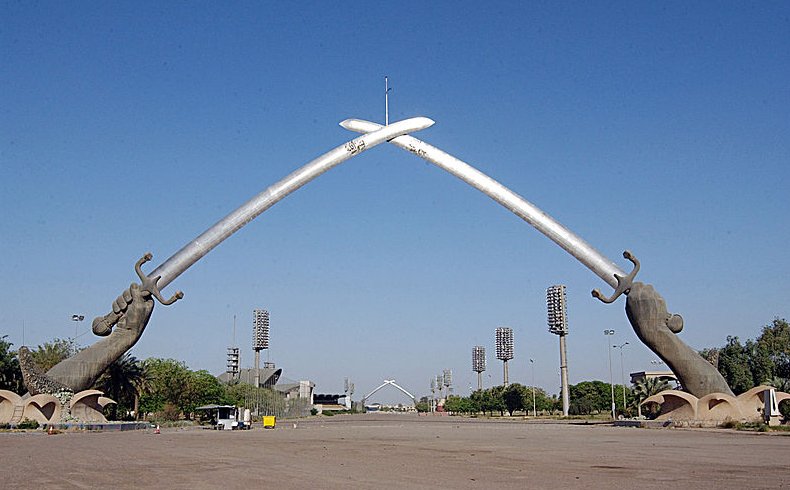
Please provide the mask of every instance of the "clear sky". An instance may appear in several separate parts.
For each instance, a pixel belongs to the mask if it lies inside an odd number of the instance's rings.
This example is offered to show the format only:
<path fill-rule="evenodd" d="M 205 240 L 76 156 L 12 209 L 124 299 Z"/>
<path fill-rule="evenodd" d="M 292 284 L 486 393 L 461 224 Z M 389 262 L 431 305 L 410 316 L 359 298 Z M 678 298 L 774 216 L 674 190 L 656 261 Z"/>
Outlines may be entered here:
<path fill-rule="evenodd" d="M 82 345 L 93 342 L 89 319 L 109 311 L 111 302 L 134 278 L 133 263 L 150 250 L 156 266 L 235 207 L 308 161 L 353 137 L 336 123 L 351 116 L 384 122 L 384 75 L 390 78 L 390 121 L 424 114 L 437 125 L 414 135 L 461 158 L 535 203 L 626 269 L 621 253 L 628 248 L 643 262 L 639 279 L 653 284 L 687 323 L 681 337 L 695 349 L 722 345 L 728 335 L 752 339 L 773 317 L 790 317 L 789 211 L 790 115 L 790 5 L 786 2 L 636 2 L 367 2 L 0 2 L 0 252 L 0 330 L 17 346 L 73 336 L 77 325 Z M 243 366 L 250 366 L 252 309 L 271 310 L 271 358 L 290 380 L 313 379 L 320 393 L 342 392 L 344 376 L 353 379 L 359 398 L 389 377 L 420 396 L 428 392 L 430 377 L 452 368 L 458 393 L 477 382 L 470 363 L 474 344 L 487 347 L 486 386 L 501 382 L 501 364 L 494 357 L 494 328 L 509 325 L 515 330 L 515 357 L 510 366 L 511 381 L 531 384 L 530 358 L 535 359 L 535 382 L 552 393 L 559 392 L 558 341 L 546 328 L 545 289 L 552 284 L 567 284 L 570 325 L 568 344 L 571 382 L 609 378 L 606 329 L 616 329 L 614 343 L 623 344 L 624 372 L 649 369 L 656 356 L 640 344 L 626 320 L 623 300 L 607 306 L 590 297 L 590 289 L 612 290 L 569 255 L 505 209 L 448 174 L 392 146 L 381 146 L 343 164 L 276 205 L 201 260 L 164 291 L 184 290 L 186 298 L 172 307 L 158 307 L 133 355 L 181 358 L 193 369 L 223 372 L 235 315 Z M 406 401 L 394 390 L 382 390 L 379 401 Z M 620 351 L 614 351 L 615 381 L 620 382 Z M 87 316 L 81 325 L 69 320 L 73 313 Z"/>

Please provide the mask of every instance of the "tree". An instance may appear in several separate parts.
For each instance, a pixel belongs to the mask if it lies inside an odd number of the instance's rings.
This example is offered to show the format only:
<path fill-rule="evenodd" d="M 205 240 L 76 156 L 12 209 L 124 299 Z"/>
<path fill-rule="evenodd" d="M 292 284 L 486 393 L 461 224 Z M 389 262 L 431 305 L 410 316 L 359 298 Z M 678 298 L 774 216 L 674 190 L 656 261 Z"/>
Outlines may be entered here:
<path fill-rule="evenodd" d="M 556 397 L 552 398 L 541 388 L 536 387 L 534 388 L 535 398 L 535 409 L 540 412 L 553 411 L 557 402 Z M 523 395 L 523 402 L 524 410 L 529 413 L 532 413 L 533 401 L 533 387 L 526 386 Z M 561 408 L 561 399 L 560 402 L 560 410 Z"/>
<path fill-rule="evenodd" d="M 785 378 L 790 377 L 790 324 L 784 319 L 776 318 L 769 324 L 764 326 L 758 338 L 754 340 L 747 340 L 743 345 L 737 337 L 728 336 L 726 345 L 721 348 L 704 349 L 701 354 L 710 360 L 723 376 L 735 394 L 740 394 L 760 384 L 768 384 L 774 377 Z"/>
<path fill-rule="evenodd" d="M 750 366 L 749 353 L 745 346 L 741 344 L 740 339 L 736 336 L 728 336 L 726 345 L 719 350 L 719 362 L 718 369 L 725 379 L 730 387 L 736 395 L 745 392 L 754 386 L 752 373 Z"/>
<path fill-rule="evenodd" d="M 144 366 L 150 378 L 149 385 L 140 398 L 140 410 L 146 413 L 163 412 L 168 405 L 170 411 L 181 410 L 184 405 L 184 399 L 187 392 L 190 372 L 183 362 L 172 359 L 149 358 L 144 361 Z"/>
<path fill-rule="evenodd" d="M 24 393 L 24 388 L 22 380 L 22 376 L 16 352 L 11 350 L 13 343 L 6 341 L 7 335 L 5 335 L 0 338 L 0 389 L 8 390 L 20 394 Z"/>
<path fill-rule="evenodd" d="M 518 383 L 513 383 L 505 388 L 502 394 L 504 404 L 510 416 L 512 416 L 513 412 L 524 409 L 524 398 L 526 394 L 526 390 L 524 386 Z"/>
<path fill-rule="evenodd" d="M 463 398 L 458 396 L 450 395 L 445 401 L 444 407 L 445 411 L 453 413 L 461 413 L 464 411 L 464 407 Z"/>
<path fill-rule="evenodd" d="M 215 377 L 205 370 L 200 370 L 195 372 L 190 372 L 187 379 L 187 385 L 179 404 L 176 405 L 184 412 L 188 419 L 198 406 L 210 404 L 217 404 L 223 402 L 225 398 L 225 389 L 221 382 Z"/>
<path fill-rule="evenodd" d="M 570 400 L 569 413 L 573 415 L 588 415 L 588 414 L 605 412 L 611 410 L 611 384 L 596 380 L 594 381 L 584 381 L 577 384 L 569 386 L 569 392 Z"/>
<path fill-rule="evenodd" d="M 494 410 L 500 411 L 500 416 L 503 416 L 506 409 L 504 398 L 504 393 L 505 387 L 502 385 L 498 386 L 495 386 L 487 390 L 490 394 L 488 398 L 487 398 L 490 404 L 489 408 L 492 413 L 492 415 Z"/>
<path fill-rule="evenodd" d="M 783 378 L 790 378 L 790 324 L 784 319 L 775 318 L 771 324 L 764 326 L 762 331 L 756 342 L 763 350 L 766 354 L 770 361 L 772 370 L 772 376 L 777 376 Z"/>
<path fill-rule="evenodd" d="M 420 402 L 416 403 L 415 408 L 418 412 L 423 413 L 430 412 L 431 408 L 431 406 L 428 402 L 424 401 L 418 401 Z"/>
<path fill-rule="evenodd" d="M 80 350 L 73 339 L 63 339 L 55 338 L 53 341 L 44 343 L 43 346 L 39 345 L 36 349 L 31 351 L 31 356 L 36 365 L 43 371 L 46 372 L 54 366 L 65 359 L 72 356 Z"/>
<path fill-rule="evenodd" d="M 124 417 L 127 412 L 134 410 L 136 415 L 139 390 L 145 385 L 146 376 L 143 363 L 127 352 L 110 365 L 94 384 L 95 388 L 104 392 L 118 404 L 110 407 L 109 418 L 113 420 Z"/>

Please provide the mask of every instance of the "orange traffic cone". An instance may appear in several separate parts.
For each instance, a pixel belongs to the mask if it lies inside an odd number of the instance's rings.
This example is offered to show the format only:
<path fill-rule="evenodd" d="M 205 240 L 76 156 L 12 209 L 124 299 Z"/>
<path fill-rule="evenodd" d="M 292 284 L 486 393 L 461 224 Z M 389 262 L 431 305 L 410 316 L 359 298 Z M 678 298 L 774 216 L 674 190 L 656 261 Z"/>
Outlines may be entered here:
<path fill-rule="evenodd" d="M 157 425 L 154 431 L 154 434 L 160 434 L 160 429 L 159 425 Z"/>
<path fill-rule="evenodd" d="M 48 429 L 48 435 L 52 435 L 54 434 L 54 430 L 53 426 L 50 425 Z"/>

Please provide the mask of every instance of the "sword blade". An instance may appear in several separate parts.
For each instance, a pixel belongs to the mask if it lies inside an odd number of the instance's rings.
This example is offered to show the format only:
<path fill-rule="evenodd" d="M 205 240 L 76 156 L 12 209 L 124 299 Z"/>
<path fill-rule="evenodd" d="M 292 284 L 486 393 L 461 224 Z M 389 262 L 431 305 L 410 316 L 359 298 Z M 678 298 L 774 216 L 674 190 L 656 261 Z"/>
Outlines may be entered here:
<path fill-rule="evenodd" d="M 612 287 L 617 288 L 618 282 L 615 275 L 626 276 L 625 272 L 609 259 L 577 235 L 535 205 L 492 178 L 463 161 L 429 144 L 409 135 L 402 135 L 388 141 L 420 157 L 455 176 L 488 196 L 528 223 L 569 253 L 595 274 Z M 343 128 L 360 133 L 367 133 L 380 130 L 382 126 L 373 122 L 357 119 L 348 119 L 340 123 Z"/>
<path fill-rule="evenodd" d="M 416 117 L 397 122 L 377 129 L 337 147 L 313 160 L 263 191 L 220 220 L 165 261 L 149 274 L 149 278 L 160 276 L 158 284 L 160 289 L 164 288 L 211 250 L 234 233 L 285 197 L 325 172 L 354 156 L 359 154 L 381 143 L 398 136 L 427 128 L 433 125 L 434 121 L 425 117 Z"/>

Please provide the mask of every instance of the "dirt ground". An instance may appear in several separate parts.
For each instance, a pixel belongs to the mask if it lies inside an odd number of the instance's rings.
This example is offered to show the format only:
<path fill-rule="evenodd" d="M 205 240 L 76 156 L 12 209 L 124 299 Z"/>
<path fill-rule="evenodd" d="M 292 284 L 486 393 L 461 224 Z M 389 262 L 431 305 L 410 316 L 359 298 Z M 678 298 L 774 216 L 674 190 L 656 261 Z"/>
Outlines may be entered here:
<path fill-rule="evenodd" d="M 452 417 L 393 414 L 367 414 L 328 417 L 282 422 L 274 430 L 218 431 L 199 429 L 162 429 L 161 435 L 148 431 L 46 434 L 42 433 L 0 433 L 0 488 L 145 488 L 322 488 L 602 488 L 615 485 L 620 488 L 790 488 L 790 439 L 787 435 L 734 432 L 725 430 L 643 429 L 590 425 L 493 421 Z"/>

